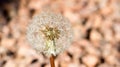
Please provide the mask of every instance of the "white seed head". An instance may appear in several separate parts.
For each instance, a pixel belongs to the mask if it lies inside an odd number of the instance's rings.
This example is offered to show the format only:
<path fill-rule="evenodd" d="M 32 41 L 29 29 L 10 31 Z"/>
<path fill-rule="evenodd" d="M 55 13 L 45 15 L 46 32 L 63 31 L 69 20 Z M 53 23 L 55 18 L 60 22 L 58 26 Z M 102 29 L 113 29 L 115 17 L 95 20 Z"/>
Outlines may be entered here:
<path fill-rule="evenodd" d="M 71 25 L 68 20 L 61 15 L 60 14 L 56 14 L 51 12 L 42 12 L 41 14 L 34 17 L 32 21 L 28 26 L 27 31 L 27 39 L 31 45 L 36 51 L 36 52 L 41 53 L 42 51 L 45 55 L 50 56 L 51 54 L 56 55 L 63 51 L 71 44 L 73 37 L 73 35 Z"/>

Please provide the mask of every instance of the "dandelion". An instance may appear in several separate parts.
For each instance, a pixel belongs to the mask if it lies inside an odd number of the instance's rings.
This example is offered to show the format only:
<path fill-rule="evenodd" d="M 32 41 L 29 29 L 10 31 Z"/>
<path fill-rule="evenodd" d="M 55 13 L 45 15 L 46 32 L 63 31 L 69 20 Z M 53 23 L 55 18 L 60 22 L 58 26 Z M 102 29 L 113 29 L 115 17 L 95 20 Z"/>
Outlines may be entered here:
<path fill-rule="evenodd" d="M 57 14 L 50 12 L 42 12 L 41 14 L 34 17 L 32 21 L 28 26 L 27 31 L 27 39 L 31 45 L 36 51 L 38 53 L 44 53 L 45 55 L 49 57 L 52 56 L 52 57 L 55 56 L 61 52 L 62 52 L 71 44 L 72 40 L 72 31 L 71 26 L 69 22 L 66 18 L 59 14 Z M 53 58 L 51 58 L 51 61 L 53 61 Z"/>

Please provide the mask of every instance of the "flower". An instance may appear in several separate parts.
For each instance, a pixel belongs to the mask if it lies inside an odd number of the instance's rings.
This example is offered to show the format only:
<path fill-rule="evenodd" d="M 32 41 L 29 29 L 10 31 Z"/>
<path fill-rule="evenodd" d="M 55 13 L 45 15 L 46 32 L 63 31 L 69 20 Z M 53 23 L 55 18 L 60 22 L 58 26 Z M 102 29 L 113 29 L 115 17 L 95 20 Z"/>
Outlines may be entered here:
<path fill-rule="evenodd" d="M 73 38 L 73 35 L 71 25 L 67 19 L 61 15 L 60 14 L 56 14 L 51 12 L 42 12 L 41 14 L 37 15 L 33 18 L 31 23 L 28 25 L 27 32 L 27 39 L 32 47 L 37 51 L 35 52 L 41 53 L 41 52 L 48 56 L 50 56 L 52 53 L 55 57 L 55 55 L 59 54 L 59 53 L 64 51 L 71 43 Z"/>

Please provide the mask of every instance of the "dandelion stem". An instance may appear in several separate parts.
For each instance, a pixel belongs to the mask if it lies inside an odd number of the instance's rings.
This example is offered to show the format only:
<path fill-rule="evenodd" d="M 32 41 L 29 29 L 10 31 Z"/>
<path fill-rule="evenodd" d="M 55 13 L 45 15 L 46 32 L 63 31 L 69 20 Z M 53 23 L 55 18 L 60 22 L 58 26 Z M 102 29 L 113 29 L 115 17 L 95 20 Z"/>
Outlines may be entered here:
<path fill-rule="evenodd" d="M 50 60 L 51 67 L 55 67 L 54 59 L 54 55 L 51 55 Z"/>

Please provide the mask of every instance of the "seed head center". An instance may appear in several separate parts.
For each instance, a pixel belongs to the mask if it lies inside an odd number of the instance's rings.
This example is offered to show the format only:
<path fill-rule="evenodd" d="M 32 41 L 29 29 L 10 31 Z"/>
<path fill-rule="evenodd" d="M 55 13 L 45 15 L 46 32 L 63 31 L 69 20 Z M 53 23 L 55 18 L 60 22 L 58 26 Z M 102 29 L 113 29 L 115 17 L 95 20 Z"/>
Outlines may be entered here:
<path fill-rule="evenodd" d="M 45 38 L 47 38 L 49 40 L 54 40 L 59 38 L 60 32 L 55 26 L 54 28 L 52 27 L 46 26 L 44 30 L 42 30 L 40 31 L 44 34 Z"/>

